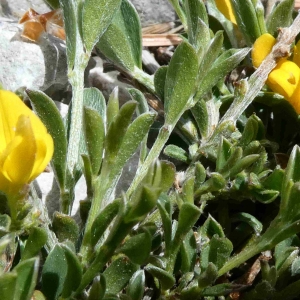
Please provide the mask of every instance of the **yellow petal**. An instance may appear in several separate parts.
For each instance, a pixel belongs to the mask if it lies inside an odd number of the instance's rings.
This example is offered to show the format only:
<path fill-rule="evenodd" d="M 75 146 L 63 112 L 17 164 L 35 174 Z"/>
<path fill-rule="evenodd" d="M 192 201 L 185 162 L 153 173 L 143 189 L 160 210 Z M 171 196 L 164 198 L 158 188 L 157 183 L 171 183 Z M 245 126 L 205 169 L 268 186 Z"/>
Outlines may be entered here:
<path fill-rule="evenodd" d="M 229 0 L 215 0 L 216 5 L 218 9 L 226 18 L 232 22 L 232 23 L 237 24 L 235 16 L 232 8 L 231 1 Z"/>
<path fill-rule="evenodd" d="M 16 128 L 16 135 L 3 152 L 0 159 L 1 165 L 1 169 L 2 173 L 12 184 L 17 186 L 21 186 L 29 182 L 30 176 L 34 167 L 37 148 L 30 121 L 29 117 L 21 115 L 19 118 Z"/>
<path fill-rule="evenodd" d="M 276 39 L 271 35 L 267 33 L 266 33 L 262 35 L 261 35 L 254 43 L 251 55 L 252 55 L 252 60 L 253 66 L 257 68 L 271 51 L 276 42 Z"/>
<path fill-rule="evenodd" d="M 37 177 L 41 172 L 43 172 L 52 157 L 54 149 L 53 141 L 52 137 L 48 134 L 47 134 L 40 138 L 36 137 L 37 150 L 34 167 L 33 168 L 29 181 L 31 181 Z"/>
<path fill-rule="evenodd" d="M 272 90 L 284 96 L 288 100 L 292 97 L 298 85 L 299 85 L 300 71 L 299 67 L 294 63 L 285 59 L 280 59 L 276 67 L 270 73 L 268 78 L 267 83 Z"/>
<path fill-rule="evenodd" d="M 20 98 L 13 93 L 8 91 L 0 90 L 0 189 L 8 194 L 12 195 L 22 189 L 24 185 L 28 183 L 38 176 L 45 168 L 52 156 L 54 151 L 53 139 L 47 132 L 46 128 L 39 118 L 22 102 Z"/>
<path fill-rule="evenodd" d="M 20 115 L 28 116 L 30 118 L 31 126 L 35 136 L 42 136 L 47 133 L 46 128 L 41 121 L 22 101 L 17 95 L 9 91 L 0 90 L 0 153 L 5 149 L 7 144 L 12 140 L 15 135 L 16 125 L 18 121 Z"/>

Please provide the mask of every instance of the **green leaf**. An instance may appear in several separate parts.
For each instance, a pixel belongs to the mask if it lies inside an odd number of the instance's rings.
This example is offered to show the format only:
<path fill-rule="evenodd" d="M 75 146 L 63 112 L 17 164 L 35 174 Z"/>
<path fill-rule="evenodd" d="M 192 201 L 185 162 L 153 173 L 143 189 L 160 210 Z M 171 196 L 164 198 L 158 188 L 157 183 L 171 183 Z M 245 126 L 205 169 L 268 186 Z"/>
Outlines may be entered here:
<path fill-rule="evenodd" d="M 106 206 L 99 214 L 95 219 L 95 220 L 92 225 L 91 230 L 91 246 L 95 246 L 102 236 L 117 214 L 120 208 L 121 203 L 120 199 L 116 199 L 111 203 Z"/>
<path fill-rule="evenodd" d="M 190 202 L 188 203 L 194 204 L 194 193 L 195 177 L 193 176 L 185 180 L 185 181 L 182 187 L 182 197 L 185 202 Z"/>
<path fill-rule="evenodd" d="M 210 261 L 205 271 L 201 273 L 198 279 L 198 287 L 202 289 L 212 284 L 218 277 L 218 270 L 216 266 L 211 262 Z"/>
<path fill-rule="evenodd" d="M 197 100 L 203 95 L 209 91 L 214 86 L 227 74 L 235 68 L 246 56 L 250 50 L 249 48 L 244 48 L 242 49 L 231 49 L 226 51 L 220 56 L 218 58 L 212 65 L 209 71 L 204 73 L 202 72 L 198 73 L 202 76 L 199 76 L 199 84 L 200 88 L 197 92 L 195 99 Z"/>
<path fill-rule="evenodd" d="M 79 236 L 79 228 L 75 220 L 71 217 L 67 215 L 57 212 L 55 212 L 53 216 L 52 228 L 60 242 L 66 241 L 70 241 L 74 243 L 76 243 L 77 239 Z"/>
<path fill-rule="evenodd" d="M 285 212 L 289 211 L 292 207 L 289 200 L 289 195 L 294 182 L 296 182 L 300 181 L 300 168 L 298 167 L 300 164 L 300 150 L 299 146 L 295 145 L 290 156 L 287 167 L 285 173 L 284 179 L 282 185 L 281 198 L 280 212 L 284 214 Z"/>
<path fill-rule="evenodd" d="M 188 162 L 189 159 L 188 154 L 185 150 L 175 145 L 167 145 L 164 150 L 164 154 L 170 157 L 178 160 L 184 162 Z"/>
<path fill-rule="evenodd" d="M 149 107 L 146 99 L 145 98 L 144 94 L 139 90 L 133 88 L 129 88 L 128 91 L 132 98 L 132 99 L 138 103 L 137 110 L 137 114 L 140 115 L 144 113 L 149 112 Z"/>
<path fill-rule="evenodd" d="M 236 19 L 238 26 L 241 31 L 248 46 L 251 46 L 259 36 L 260 36 L 265 32 L 261 32 L 261 27 L 260 29 L 258 18 L 257 20 L 256 10 L 253 1 L 249 0 L 232 0 L 231 2 L 234 10 Z"/>
<path fill-rule="evenodd" d="M 124 165 L 131 156 L 133 155 L 144 138 L 149 131 L 152 124 L 156 116 L 156 114 L 148 112 L 150 113 L 145 113 L 137 117 L 129 126 L 126 132 L 122 137 L 120 135 L 121 143 L 120 147 L 118 151 L 115 163 L 111 172 L 111 176 L 115 176 L 115 175 L 120 173 Z M 114 136 L 114 138 L 109 136 L 108 132 L 107 138 L 111 138 L 113 143 L 118 137 Z M 115 131 L 116 130 L 120 132 L 123 131 L 119 128 L 115 127 Z"/>
<path fill-rule="evenodd" d="M 151 238 L 152 238 L 149 232 L 145 231 L 144 233 L 141 233 L 133 236 L 126 240 L 124 244 L 124 245 L 117 251 L 123 253 L 134 263 L 142 265 L 148 258 L 150 254 L 151 248 Z"/>
<path fill-rule="evenodd" d="M 143 185 L 140 192 L 138 191 L 136 195 L 133 195 L 131 200 L 129 204 L 128 205 L 128 210 L 124 219 L 125 223 L 128 223 L 133 222 L 139 219 L 141 219 L 142 220 L 145 215 L 154 207 L 157 201 L 159 195 L 161 191 L 161 189 L 148 185 L 144 184 L 146 185 Z"/>
<path fill-rule="evenodd" d="M 162 189 L 163 192 L 168 192 L 175 180 L 175 177 L 176 169 L 173 163 L 166 161 L 162 160 L 164 161 L 160 161 L 161 165 L 162 177 L 158 186 L 158 187 Z"/>
<path fill-rule="evenodd" d="M 17 281 L 17 274 L 14 270 L 13 272 L 5 273 L 4 274 L 0 276 L 0 299 L 3 300 L 14 300 L 15 293 L 17 293 L 16 287 Z"/>
<path fill-rule="evenodd" d="M 21 260 L 24 261 L 33 257 L 36 256 L 47 241 L 48 237 L 46 230 L 42 228 L 37 227 L 33 227 L 30 231 L 30 233 L 28 239 L 27 239 L 25 247 L 22 253 Z"/>
<path fill-rule="evenodd" d="M 63 249 L 65 258 L 67 263 L 67 272 L 64 283 L 63 287 L 62 296 L 63 298 L 67 298 L 70 297 L 71 293 L 77 289 L 81 281 L 82 275 L 82 267 L 78 258 L 74 252 L 70 250 L 67 246 L 63 245 L 61 245 L 62 249 Z"/>
<path fill-rule="evenodd" d="M 135 67 L 135 66 L 141 69 L 142 65 L 141 55 L 142 51 L 141 26 L 138 15 L 133 5 L 128 0 L 123 0 L 119 9 L 116 13 L 110 25 L 97 44 L 97 48 L 109 59 L 126 70 L 133 72 Z"/>
<path fill-rule="evenodd" d="M 229 171 L 229 178 L 233 178 L 239 173 L 244 170 L 245 170 L 257 161 L 259 160 L 260 156 L 259 154 L 253 154 L 242 158 L 238 161 L 235 164 Z M 228 176 L 224 174 L 224 172 L 223 171 L 223 176 L 225 177 Z"/>
<path fill-rule="evenodd" d="M 184 112 L 186 110 L 191 106 L 191 98 L 193 94 L 195 87 L 195 81 L 198 70 L 198 62 L 197 55 L 193 47 L 186 42 L 182 42 L 177 48 L 174 53 L 170 62 L 167 72 L 165 86 L 164 91 L 165 113 L 166 117 L 165 122 L 167 125 L 177 123 L 177 121 Z"/>
<path fill-rule="evenodd" d="M 233 146 L 227 139 L 222 136 L 221 139 L 221 143 L 220 141 L 217 154 L 216 167 L 216 171 L 219 172 L 224 168 L 228 160 L 232 154 L 233 150 Z"/>
<path fill-rule="evenodd" d="M 60 6 L 59 0 L 44 0 L 50 7 L 54 9 L 58 9 Z"/>
<path fill-rule="evenodd" d="M 258 130 L 258 124 L 255 117 L 253 116 L 251 116 L 248 120 L 246 124 L 240 140 L 239 141 L 239 145 L 243 147 L 247 146 L 249 143 L 256 139 L 256 137 Z"/>
<path fill-rule="evenodd" d="M 161 66 L 161 67 L 157 69 L 154 75 L 154 81 L 155 91 L 161 100 L 162 101 L 164 101 L 164 95 L 165 85 L 168 68 L 168 66 Z"/>
<path fill-rule="evenodd" d="M 263 226 L 261 222 L 259 221 L 253 216 L 247 213 L 241 212 L 236 214 L 231 218 L 232 222 L 241 221 L 241 222 L 245 222 L 252 227 L 256 234 L 256 235 L 260 235 L 263 229 Z"/>
<path fill-rule="evenodd" d="M 111 263 L 111 264 L 103 273 L 104 276 L 106 281 L 106 294 L 113 293 L 111 294 L 116 294 L 120 292 L 126 285 L 129 281 L 133 275 L 138 269 L 138 265 L 137 265 L 133 263 L 125 257 L 120 257 Z"/>
<path fill-rule="evenodd" d="M 207 138 L 208 136 L 209 130 L 208 125 L 209 127 L 209 114 L 207 106 L 205 101 L 201 99 L 196 103 L 194 107 L 191 108 L 191 111 L 194 117 L 199 129 L 202 138 Z"/>
<path fill-rule="evenodd" d="M 222 189 L 226 186 L 227 181 L 221 174 L 217 173 L 211 173 L 210 178 L 206 181 L 195 191 L 194 196 L 197 197 L 208 192 L 211 192 L 218 191 Z"/>
<path fill-rule="evenodd" d="M 88 300 L 102 300 L 104 296 L 106 289 L 106 284 L 105 277 L 102 275 L 101 275 L 99 280 L 99 277 L 95 277 L 93 282 L 89 293 Z"/>
<path fill-rule="evenodd" d="M 275 265 L 277 270 L 279 270 L 286 260 L 290 255 L 290 254 L 296 250 L 297 250 L 298 240 L 299 239 L 295 236 L 294 236 L 287 238 L 276 245 L 274 253 L 275 261 Z"/>
<path fill-rule="evenodd" d="M 195 47 L 196 51 L 198 51 L 201 45 L 205 49 L 210 41 L 210 30 L 208 26 L 208 18 L 205 6 L 203 2 L 199 0 L 189 0 L 185 2 L 185 9 L 187 14 L 188 34 L 188 38 L 190 43 Z"/>
<path fill-rule="evenodd" d="M 129 101 L 123 105 L 120 110 L 117 116 L 113 120 L 109 126 L 105 142 L 105 156 L 104 160 L 109 163 L 113 163 L 117 157 L 120 148 L 124 138 L 127 129 L 130 124 L 134 111 L 136 107 L 136 101 Z"/>
<path fill-rule="evenodd" d="M 143 270 L 139 270 L 135 272 L 130 280 L 127 288 L 126 293 L 132 299 L 136 300 L 140 300 L 143 298 L 145 287 L 145 274 Z"/>
<path fill-rule="evenodd" d="M 300 257 L 298 257 L 292 262 L 291 269 L 291 275 L 294 276 L 300 274 Z"/>
<path fill-rule="evenodd" d="M 181 244 L 185 237 L 192 228 L 200 216 L 201 215 L 201 211 L 198 207 L 193 204 L 186 202 L 182 204 L 182 205 L 179 212 L 178 222 L 178 226 L 173 240 L 172 243 L 174 248 L 179 248 Z"/>
<path fill-rule="evenodd" d="M 119 92 L 119 88 L 117 87 L 116 86 L 110 95 L 109 98 L 107 105 L 106 114 L 106 128 L 108 129 L 115 118 L 118 114 L 120 109 L 119 106 L 119 98 L 118 96 Z"/>
<path fill-rule="evenodd" d="M 97 111 L 84 107 L 84 119 L 83 121 L 85 137 L 87 150 L 91 165 L 93 175 L 97 175 L 99 171 L 102 160 L 103 149 L 105 136 L 105 127 L 104 122 L 102 118 Z"/>
<path fill-rule="evenodd" d="M 167 290 L 171 288 L 175 283 L 175 279 L 171 274 L 164 270 L 151 264 L 148 264 L 145 268 L 151 275 L 158 279 L 161 285 L 162 290 Z"/>
<path fill-rule="evenodd" d="M 82 15 L 82 34 L 84 43 L 88 53 L 90 53 L 97 42 L 106 30 L 110 24 L 116 12 L 119 8 L 122 0 L 87 0 L 83 2 Z"/>
<path fill-rule="evenodd" d="M 281 191 L 282 184 L 285 172 L 281 169 L 275 169 L 266 179 L 262 181 L 264 188 L 280 191 Z"/>
<path fill-rule="evenodd" d="M 63 248 L 59 245 L 56 245 L 53 249 L 49 254 L 47 258 L 43 267 L 42 274 L 42 293 L 46 296 L 47 300 L 56 300 L 61 293 L 63 289 L 64 282 L 67 275 L 68 269 L 68 264 L 66 260 Z"/>
<path fill-rule="evenodd" d="M 219 269 L 227 262 L 233 249 L 233 246 L 229 239 L 225 237 L 218 237 L 218 235 L 214 235 L 211 240 L 209 246 L 210 247 L 209 252 L 209 262 L 211 262 Z"/>
<path fill-rule="evenodd" d="M 284 0 L 277 3 L 276 3 L 267 19 L 267 28 L 269 33 L 273 36 L 277 36 L 279 28 L 288 27 L 290 26 L 293 20 L 292 15 L 294 8 L 294 0 Z"/>
<path fill-rule="evenodd" d="M 242 159 L 243 151 L 241 147 L 236 147 L 231 153 L 230 157 L 228 158 L 226 162 L 223 166 L 222 168 L 218 169 L 218 172 L 223 175 L 224 175 L 225 178 L 229 176 L 231 169 L 232 168 Z"/>
<path fill-rule="evenodd" d="M 39 259 L 35 257 L 35 258 L 28 259 L 21 262 L 15 267 L 14 271 L 18 272 L 17 273 L 17 279 L 15 291 L 14 295 L 14 299 L 30 300 L 33 292 L 36 285 L 38 274 L 38 270 Z"/>
<path fill-rule="evenodd" d="M 63 12 L 64 22 L 64 26 L 66 33 L 66 43 L 67 47 L 66 47 L 68 63 L 68 67 L 69 71 L 73 69 L 75 61 L 76 52 L 77 38 L 79 37 L 76 13 L 76 9 L 78 4 L 73 0 L 59 0 L 60 6 L 62 8 Z M 50 0 L 53 1 L 58 1 L 56 0 Z"/>
<path fill-rule="evenodd" d="M 50 135 L 52 136 L 54 144 L 54 153 L 52 159 L 52 166 L 59 184 L 60 188 L 63 189 L 65 185 L 66 173 L 66 162 L 67 144 L 66 133 L 63 121 L 57 108 L 52 99 L 47 96 L 47 95 L 40 91 L 27 90 L 27 93 L 33 106 L 34 110 L 41 119 L 45 125 Z"/>
<path fill-rule="evenodd" d="M 157 207 L 158 207 L 162 222 L 164 234 L 165 245 L 166 251 L 170 251 L 169 250 L 171 246 L 172 232 L 172 222 L 171 217 L 172 211 L 171 202 L 168 196 L 164 197 L 161 196 L 158 200 L 157 203 Z"/>
<path fill-rule="evenodd" d="M 232 293 L 236 292 L 238 293 L 244 286 L 240 284 L 222 283 L 223 284 L 218 284 L 211 287 L 208 287 L 203 290 L 201 294 L 203 296 L 223 296 Z"/>
<path fill-rule="evenodd" d="M 188 234 L 186 236 L 182 244 L 180 249 L 181 263 L 181 267 L 180 269 L 182 273 L 192 272 L 194 269 L 196 261 L 196 252 L 197 246 L 195 236 L 193 230 L 190 230 Z"/>
<path fill-rule="evenodd" d="M 99 113 L 103 120 L 104 122 L 106 119 L 106 101 L 103 95 L 99 89 L 95 88 L 85 88 L 83 92 L 83 99 L 84 106 L 95 110 Z"/>
<path fill-rule="evenodd" d="M 209 16 L 209 25 L 211 30 L 216 33 L 218 31 L 224 31 L 224 45 L 225 49 L 229 49 L 233 47 L 238 47 L 239 41 L 238 41 L 240 34 L 238 28 L 232 22 L 225 18 L 225 17 L 217 8 L 214 0 L 207 0 L 206 5 Z"/>
<path fill-rule="evenodd" d="M 214 235 L 218 235 L 220 237 L 225 237 L 225 235 L 221 225 L 220 225 L 210 214 L 204 223 L 198 230 L 199 233 L 201 237 L 201 239 L 207 240 L 211 239 Z"/>
<path fill-rule="evenodd" d="M 202 72 L 209 70 L 218 57 L 222 49 L 224 39 L 222 31 L 218 31 L 215 35 L 210 44 L 207 50 L 204 55 L 199 68 L 199 74 L 203 74 Z"/>
<path fill-rule="evenodd" d="M 195 189 L 196 189 L 205 181 L 206 177 L 206 171 L 204 167 L 200 162 L 196 162 L 195 165 Z"/>

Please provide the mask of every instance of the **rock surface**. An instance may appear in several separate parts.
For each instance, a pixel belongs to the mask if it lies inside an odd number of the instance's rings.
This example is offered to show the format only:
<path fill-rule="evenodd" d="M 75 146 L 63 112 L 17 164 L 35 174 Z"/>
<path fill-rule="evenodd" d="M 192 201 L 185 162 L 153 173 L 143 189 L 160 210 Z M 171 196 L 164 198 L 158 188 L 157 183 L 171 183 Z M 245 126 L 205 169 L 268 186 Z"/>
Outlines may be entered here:
<path fill-rule="evenodd" d="M 131 1 L 136 8 L 140 16 L 141 20 L 143 26 L 145 26 L 158 23 L 170 22 L 175 20 L 176 19 L 176 15 L 171 5 L 168 0 L 131 0 Z"/>
<path fill-rule="evenodd" d="M 18 21 L 19 19 L 29 8 L 33 8 L 35 10 L 40 13 L 44 13 L 49 11 L 50 10 L 47 4 L 42 0 L 1 0 L 0 3 L 0 16 L 2 16 Z"/>
<path fill-rule="evenodd" d="M 66 85 L 68 80 L 67 75 L 67 65 L 65 43 L 57 38 L 49 35 L 42 35 L 37 44 L 26 40 L 21 37 L 21 25 L 14 22 L 8 22 L 0 19 L 0 66 L 0 81 L 5 89 L 14 90 L 24 87 L 32 89 L 37 89 L 44 90 L 48 88 L 52 85 L 57 84 L 57 89 Z"/>

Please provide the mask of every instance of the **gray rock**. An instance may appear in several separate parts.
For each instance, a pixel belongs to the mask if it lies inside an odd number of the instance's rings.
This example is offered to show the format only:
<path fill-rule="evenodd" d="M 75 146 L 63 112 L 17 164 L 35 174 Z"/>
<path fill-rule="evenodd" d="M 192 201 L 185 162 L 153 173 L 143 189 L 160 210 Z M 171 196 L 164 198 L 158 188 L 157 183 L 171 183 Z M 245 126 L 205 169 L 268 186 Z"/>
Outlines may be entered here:
<path fill-rule="evenodd" d="M 68 81 L 67 74 L 67 61 L 64 41 L 44 33 L 36 44 L 26 40 L 21 37 L 21 25 L 13 22 L 7 22 L 0 19 L 0 66 L 0 81 L 5 89 L 14 90 L 23 87 L 34 89 L 44 90 L 55 84 L 59 87 L 64 88 Z"/>
<path fill-rule="evenodd" d="M 22 15 L 30 8 L 34 9 L 35 10 L 39 13 L 45 13 L 49 11 L 50 10 L 43 0 L 1 0 L 0 3 L 0 16 L 3 16 L 11 19 L 18 20 L 19 20 Z"/>
<path fill-rule="evenodd" d="M 142 26 L 145 26 L 158 23 L 170 22 L 176 20 L 176 15 L 171 5 L 168 0 L 151 0 L 153 1 L 145 0 L 131 0 L 131 1 L 136 8 L 140 16 L 142 24 Z"/>

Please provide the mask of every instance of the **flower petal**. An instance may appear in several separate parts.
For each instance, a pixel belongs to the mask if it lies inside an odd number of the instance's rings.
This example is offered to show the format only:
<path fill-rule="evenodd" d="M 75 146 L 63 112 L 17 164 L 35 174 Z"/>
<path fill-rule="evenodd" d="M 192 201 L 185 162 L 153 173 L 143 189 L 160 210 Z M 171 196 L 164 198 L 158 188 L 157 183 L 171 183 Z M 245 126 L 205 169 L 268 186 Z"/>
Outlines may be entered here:
<path fill-rule="evenodd" d="M 31 181 L 37 177 L 41 172 L 43 172 L 47 165 L 51 159 L 54 151 L 54 146 L 52 137 L 48 134 L 47 134 L 42 137 L 36 137 L 37 150 L 34 167 L 33 168 L 30 177 L 29 181 Z"/>
<path fill-rule="evenodd" d="M 232 22 L 232 23 L 237 24 L 236 20 L 232 7 L 230 0 L 215 0 L 216 5 L 218 9 L 226 18 Z"/>
<path fill-rule="evenodd" d="M 276 42 L 276 39 L 271 35 L 267 33 L 265 33 L 258 38 L 253 45 L 252 54 L 251 52 L 253 66 L 257 68 L 271 51 Z"/>
<path fill-rule="evenodd" d="M 29 116 L 20 115 L 16 128 L 16 135 L 13 139 L 7 146 L 1 155 L 0 161 L 2 174 L 14 185 L 21 186 L 25 184 L 29 181 L 31 173 L 35 163 L 35 159 L 37 150 L 37 146 L 35 140 Z"/>
<path fill-rule="evenodd" d="M 294 63 L 285 59 L 280 59 L 276 67 L 270 73 L 268 78 L 267 83 L 272 90 L 282 95 L 288 100 L 292 97 L 298 85 L 299 85 L 300 71 L 299 67 Z"/>
<path fill-rule="evenodd" d="M 31 122 L 31 126 L 35 136 L 42 136 L 47 133 L 47 129 L 41 121 L 23 102 L 17 95 L 9 91 L 0 90 L 0 152 L 4 150 L 6 146 L 12 139 L 15 135 L 15 129 L 18 119 L 20 115 L 28 116 Z"/>

